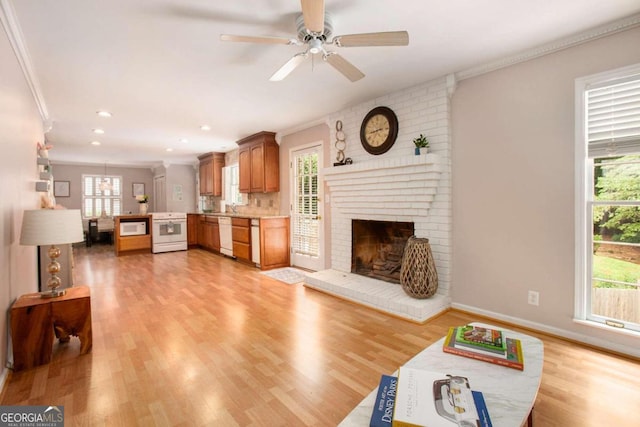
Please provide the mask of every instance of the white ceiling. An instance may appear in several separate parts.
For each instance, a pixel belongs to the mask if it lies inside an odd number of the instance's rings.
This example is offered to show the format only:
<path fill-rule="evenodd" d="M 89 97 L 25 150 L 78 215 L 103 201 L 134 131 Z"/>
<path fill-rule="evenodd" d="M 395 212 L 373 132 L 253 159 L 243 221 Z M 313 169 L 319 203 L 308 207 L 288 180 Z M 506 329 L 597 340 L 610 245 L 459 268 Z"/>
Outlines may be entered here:
<path fill-rule="evenodd" d="M 352 83 L 319 58 L 307 61 L 281 82 L 269 82 L 269 77 L 293 55 L 302 47 L 221 42 L 219 34 L 262 35 L 296 38 L 295 19 L 301 8 L 299 0 L 212 1 L 208 0 L 0 0 L 5 8 L 13 8 L 49 118 L 54 124 L 46 139 L 54 146 L 49 155 L 53 161 L 129 165 L 192 164 L 198 154 L 213 151 L 229 151 L 237 147 L 234 141 L 262 130 L 281 132 L 324 119 L 326 115 L 358 103 L 447 74 L 464 71 L 640 12 L 639 0 L 572 0 L 550 1 L 516 0 L 326 0 L 326 9 L 333 17 L 335 35 L 383 31 L 408 30 L 410 42 L 407 47 L 363 47 L 341 48 L 330 46 L 365 73 L 366 78 Z M 105 120 L 95 114 L 102 109 L 112 112 L 114 117 Z M 105 135 L 93 135 L 92 128 L 104 128 Z M 212 131 L 200 131 L 201 124 L 210 124 Z M 101 142 L 100 146 L 89 145 L 94 139 Z"/>

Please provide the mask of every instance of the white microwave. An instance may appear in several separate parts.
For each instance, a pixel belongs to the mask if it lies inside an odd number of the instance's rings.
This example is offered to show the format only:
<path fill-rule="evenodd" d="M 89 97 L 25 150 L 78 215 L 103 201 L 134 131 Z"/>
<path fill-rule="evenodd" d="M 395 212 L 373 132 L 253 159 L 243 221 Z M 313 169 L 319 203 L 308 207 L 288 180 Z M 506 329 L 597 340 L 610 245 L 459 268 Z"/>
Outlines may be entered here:
<path fill-rule="evenodd" d="M 131 222 L 120 222 L 120 236 L 124 236 L 143 235 L 147 234 L 146 231 L 146 221 L 133 221 Z"/>

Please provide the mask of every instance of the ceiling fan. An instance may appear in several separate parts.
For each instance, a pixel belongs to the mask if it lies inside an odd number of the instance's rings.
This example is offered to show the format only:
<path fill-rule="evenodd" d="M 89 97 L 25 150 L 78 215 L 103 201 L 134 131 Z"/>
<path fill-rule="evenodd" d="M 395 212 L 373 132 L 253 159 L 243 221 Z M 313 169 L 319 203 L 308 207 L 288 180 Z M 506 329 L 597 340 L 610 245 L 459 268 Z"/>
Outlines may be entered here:
<path fill-rule="evenodd" d="M 266 36 L 247 36 L 222 34 L 219 38 L 223 41 L 306 46 L 305 51 L 296 54 L 271 76 L 270 81 L 281 81 L 306 59 L 311 55 L 321 54 L 323 59 L 352 82 L 359 80 L 365 76 L 360 70 L 337 53 L 325 50 L 325 45 L 334 45 L 338 47 L 396 46 L 406 46 L 409 42 L 409 37 L 407 31 L 401 31 L 366 33 L 335 36 L 330 40 L 333 30 L 333 25 L 330 15 L 326 14 L 324 0 L 301 0 L 302 12 L 296 20 L 297 33 L 297 39 Z"/>

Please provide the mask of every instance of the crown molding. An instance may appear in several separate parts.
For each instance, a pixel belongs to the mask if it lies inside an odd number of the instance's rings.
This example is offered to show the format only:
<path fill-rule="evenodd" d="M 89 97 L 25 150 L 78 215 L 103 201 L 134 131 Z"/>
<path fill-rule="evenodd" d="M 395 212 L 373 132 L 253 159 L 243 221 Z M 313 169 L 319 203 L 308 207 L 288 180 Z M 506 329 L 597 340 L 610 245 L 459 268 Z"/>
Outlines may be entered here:
<path fill-rule="evenodd" d="M 52 123 L 40 87 L 39 82 L 35 74 L 19 23 L 10 0 L 0 0 L 0 21 L 4 28 L 19 64 L 36 103 L 43 122 L 43 126 L 50 128 L 49 124 Z"/>
<path fill-rule="evenodd" d="M 328 117 L 322 117 L 311 121 L 306 122 L 302 124 L 295 126 L 282 130 L 276 132 L 275 138 L 277 143 L 280 144 L 283 137 L 309 129 L 319 125 L 324 124 L 329 125 Z"/>
<path fill-rule="evenodd" d="M 526 61 L 578 45 L 636 27 L 640 25 L 640 13 L 638 13 L 588 30 L 574 35 L 521 52 L 520 53 L 464 70 L 456 73 L 456 76 L 458 81 L 474 77 Z"/>

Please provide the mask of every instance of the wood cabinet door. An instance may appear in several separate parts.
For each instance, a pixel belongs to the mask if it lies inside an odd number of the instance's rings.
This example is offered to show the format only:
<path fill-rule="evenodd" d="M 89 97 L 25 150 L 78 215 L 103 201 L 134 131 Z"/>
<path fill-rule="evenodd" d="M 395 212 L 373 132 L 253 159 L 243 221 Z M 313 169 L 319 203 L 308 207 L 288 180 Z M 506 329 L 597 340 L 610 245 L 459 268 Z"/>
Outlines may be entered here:
<path fill-rule="evenodd" d="M 289 218 L 270 218 L 260 220 L 260 248 L 261 260 L 260 264 L 262 269 L 269 269 L 283 267 L 288 267 L 290 264 L 290 246 L 289 242 L 290 234 L 289 235 L 290 227 Z"/>
<path fill-rule="evenodd" d="M 239 260 L 247 262 L 251 262 L 251 251 L 250 244 L 233 241 L 233 255 Z"/>
<path fill-rule="evenodd" d="M 212 245 L 212 249 L 219 252 L 220 250 L 220 240 L 219 225 L 220 224 L 216 223 L 212 225 L 211 231 Z"/>
<path fill-rule="evenodd" d="M 197 244 L 203 247 L 205 246 L 205 229 L 206 225 L 204 217 L 201 217 L 198 222 L 197 229 Z"/>
<path fill-rule="evenodd" d="M 250 190 L 254 193 L 260 193 L 265 191 L 264 174 L 264 144 L 260 144 L 255 146 L 251 147 L 251 185 Z"/>
<path fill-rule="evenodd" d="M 244 193 L 251 193 L 251 152 L 250 148 L 249 148 L 239 150 L 238 156 L 239 164 L 239 192 Z"/>
<path fill-rule="evenodd" d="M 265 143 L 264 150 L 264 164 L 263 168 L 264 180 L 263 192 L 275 192 L 279 191 L 280 178 L 279 173 L 279 147 L 277 143 L 273 142 Z"/>
<path fill-rule="evenodd" d="M 213 195 L 213 159 L 208 159 L 200 162 L 199 172 L 200 182 L 200 195 Z"/>
<path fill-rule="evenodd" d="M 189 246 L 196 245 L 198 244 L 198 235 L 199 215 L 191 215 L 190 213 L 187 217 L 187 241 Z"/>
<path fill-rule="evenodd" d="M 216 154 L 213 159 L 212 170 L 212 194 L 215 196 L 222 196 L 222 169 L 225 163 L 224 158 L 224 154 Z"/>

